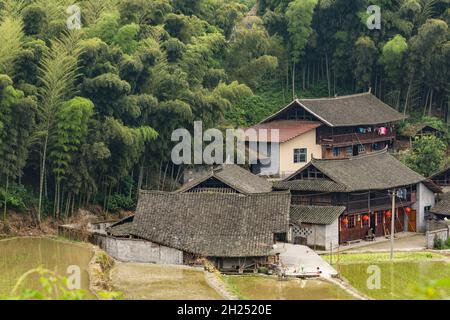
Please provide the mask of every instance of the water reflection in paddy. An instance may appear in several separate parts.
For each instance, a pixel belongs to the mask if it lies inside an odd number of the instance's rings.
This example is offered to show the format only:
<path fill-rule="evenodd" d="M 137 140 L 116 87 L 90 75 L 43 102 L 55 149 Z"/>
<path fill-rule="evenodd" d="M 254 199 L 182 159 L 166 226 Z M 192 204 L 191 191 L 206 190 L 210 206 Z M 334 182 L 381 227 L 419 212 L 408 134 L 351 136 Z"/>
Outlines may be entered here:
<path fill-rule="evenodd" d="M 88 266 L 93 254 L 91 246 L 87 244 L 82 244 L 46 238 L 15 238 L 0 241 L 0 295 L 9 294 L 20 276 L 29 270 L 34 268 L 41 267 L 53 271 L 61 276 L 68 276 L 67 269 L 70 266 L 79 266 L 81 271 L 81 288 L 87 292 L 89 289 L 89 283 Z M 33 289 L 41 289 L 37 276 L 27 278 L 23 286 Z"/>

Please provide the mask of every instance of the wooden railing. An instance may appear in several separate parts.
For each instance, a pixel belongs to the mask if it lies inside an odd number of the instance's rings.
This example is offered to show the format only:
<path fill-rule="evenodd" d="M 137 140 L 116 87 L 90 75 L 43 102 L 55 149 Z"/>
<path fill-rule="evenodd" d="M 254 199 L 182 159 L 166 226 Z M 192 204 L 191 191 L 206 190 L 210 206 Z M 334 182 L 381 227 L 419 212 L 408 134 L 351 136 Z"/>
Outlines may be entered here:
<path fill-rule="evenodd" d="M 331 145 L 349 145 L 369 143 L 380 141 L 390 140 L 395 138 L 395 133 L 388 129 L 386 135 L 380 135 L 376 132 L 362 133 L 355 133 L 343 134 L 328 136 L 320 137 L 320 144 Z"/>
<path fill-rule="evenodd" d="M 291 199 L 291 203 L 295 205 L 310 205 L 325 206 L 329 205 L 340 206 L 346 206 L 347 212 L 352 213 L 360 211 L 377 209 L 384 208 L 389 209 L 392 203 L 392 199 L 389 195 L 377 197 L 371 197 L 369 205 L 369 199 L 354 200 L 346 201 L 332 201 L 314 200 L 307 196 L 292 195 Z M 407 198 L 401 201 L 397 199 L 396 203 L 396 207 L 406 206 L 416 202 L 416 192 L 408 192 Z"/>

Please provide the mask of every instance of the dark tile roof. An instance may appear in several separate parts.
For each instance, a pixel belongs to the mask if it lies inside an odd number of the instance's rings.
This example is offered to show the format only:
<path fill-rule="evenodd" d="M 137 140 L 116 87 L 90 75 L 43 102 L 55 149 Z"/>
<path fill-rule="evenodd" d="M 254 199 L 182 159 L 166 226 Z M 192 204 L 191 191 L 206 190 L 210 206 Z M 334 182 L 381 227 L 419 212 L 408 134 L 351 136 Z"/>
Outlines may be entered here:
<path fill-rule="evenodd" d="M 131 233 L 133 235 L 159 244 L 200 255 L 214 257 L 229 257 L 262 256 L 271 255 L 273 248 L 273 233 L 287 232 L 289 219 L 290 192 L 275 192 L 263 194 L 253 194 L 249 195 L 213 193 L 176 193 L 141 191 Z"/>
<path fill-rule="evenodd" d="M 258 124 L 247 129 L 255 129 L 258 135 L 258 130 L 263 129 L 267 130 L 267 136 L 257 136 L 256 141 L 262 142 L 260 141 L 280 142 L 282 143 L 290 140 L 310 131 L 313 130 L 322 125 L 323 124 L 319 122 L 309 121 L 287 120 L 281 120 Z M 270 131 L 273 129 L 278 129 L 279 133 L 278 140 L 271 136 Z M 255 141 L 255 139 L 251 139 L 251 137 L 246 137 L 246 141 Z"/>
<path fill-rule="evenodd" d="M 432 180 L 438 176 L 442 175 L 440 174 L 444 174 L 448 171 L 450 171 L 450 165 L 448 166 L 447 166 L 443 169 L 436 172 L 429 177 L 429 179 L 433 179 Z"/>
<path fill-rule="evenodd" d="M 426 129 L 433 132 L 441 132 L 443 131 L 431 125 L 420 123 L 414 123 L 416 124 L 412 124 L 408 125 L 401 130 L 400 135 L 403 136 L 408 137 L 412 137 L 416 136 L 419 132 L 425 129 Z"/>
<path fill-rule="evenodd" d="M 290 222 L 298 224 L 303 223 L 307 223 L 323 225 L 328 225 L 332 223 L 344 212 L 345 208 L 344 206 L 310 206 L 296 205 L 292 205 L 290 211 Z"/>
<path fill-rule="evenodd" d="M 450 192 L 449 192 L 442 194 L 440 197 L 440 199 L 437 204 L 435 204 L 430 211 L 430 212 L 435 214 L 444 215 L 450 217 Z"/>
<path fill-rule="evenodd" d="M 324 179 L 318 179 L 316 180 L 300 180 L 278 181 L 273 183 L 274 189 L 283 190 L 306 191 L 334 192 L 346 191 L 346 187 L 343 185 L 330 180 Z"/>
<path fill-rule="evenodd" d="M 332 180 L 338 184 L 345 186 L 346 192 L 370 190 L 380 190 L 411 185 L 427 180 L 427 179 L 409 168 L 385 150 L 380 151 L 345 159 L 314 159 L 308 164 L 284 180 L 288 181 L 296 180 L 299 173 L 311 166 L 313 166 Z M 314 181 L 312 180 L 303 180 L 306 181 Z"/>
<path fill-rule="evenodd" d="M 289 109 L 301 107 L 313 115 L 319 120 L 329 126 L 344 126 L 367 125 L 387 123 L 405 119 L 405 116 L 383 102 L 370 93 L 365 93 L 331 98 L 309 99 L 297 99 L 292 102 L 286 107 L 263 121 L 268 122 L 277 119 L 282 119 L 283 114 Z"/>
<path fill-rule="evenodd" d="M 122 219 L 111 225 L 111 226 L 106 229 L 107 233 L 115 237 L 126 237 L 130 236 L 132 225 L 132 223 L 134 219 L 134 215 L 132 215 Z"/>
<path fill-rule="evenodd" d="M 195 179 L 186 183 L 179 189 L 175 192 L 186 192 L 203 182 L 213 177 L 239 192 L 245 194 L 266 193 L 272 191 L 272 183 L 263 178 L 255 175 L 249 171 L 237 165 L 231 164 L 224 164 L 207 171 Z"/>

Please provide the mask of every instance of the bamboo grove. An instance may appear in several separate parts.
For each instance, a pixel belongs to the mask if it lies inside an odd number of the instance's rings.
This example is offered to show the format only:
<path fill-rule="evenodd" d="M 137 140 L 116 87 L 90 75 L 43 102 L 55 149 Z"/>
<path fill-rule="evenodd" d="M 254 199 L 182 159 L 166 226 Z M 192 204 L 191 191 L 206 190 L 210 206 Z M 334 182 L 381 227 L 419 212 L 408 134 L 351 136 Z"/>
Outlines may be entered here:
<path fill-rule="evenodd" d="M 133 208 L 136 190 L 143 188 L 174 190 L 179 183 L 182 169 L 170 163 L 171 132 L 178 127 L 192 128 L 193 120 L 202 120 L 204 127 L 224 128 L 254 123 L 297 96 L 331 96 L 370 90 L 377 96 L 406 114 L 434 116 L 444 123 L 448 120 L 450 41 L 449 31 L 450 13 L 448 0 L 378 0 L 374 1 L 318 0 L 81 0 L 76 3 L 81 9 L 82 29 L 69 31 L 67 8 L 74 4 L 74 0 L 0 0 L 0 170 L 3 214 L 6 219 L 7 207 L 32 213 L 39 222 L 43 216 L 67 218 L 76 208 L 97 205 L 109 210 Z M 382 9 L 381 30 L 368 30 L 366 6 L 377 3 Z"/>

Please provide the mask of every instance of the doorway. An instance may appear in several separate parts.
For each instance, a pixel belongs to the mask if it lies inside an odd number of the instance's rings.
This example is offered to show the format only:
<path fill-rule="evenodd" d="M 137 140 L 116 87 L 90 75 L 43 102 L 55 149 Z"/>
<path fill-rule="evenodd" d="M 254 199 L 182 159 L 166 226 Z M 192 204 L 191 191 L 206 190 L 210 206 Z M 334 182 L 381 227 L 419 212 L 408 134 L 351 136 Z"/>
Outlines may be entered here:
<path fill-rule="evenodd" d="M 411 232 L 416 232 L 416 224 L 417 214 L 416 210 L 411 210 L 409 215 L 407 215 L 408 225 L 408 231 Z"/>

